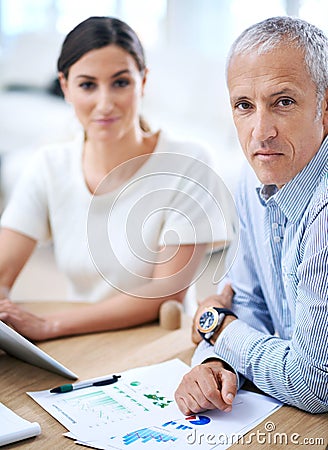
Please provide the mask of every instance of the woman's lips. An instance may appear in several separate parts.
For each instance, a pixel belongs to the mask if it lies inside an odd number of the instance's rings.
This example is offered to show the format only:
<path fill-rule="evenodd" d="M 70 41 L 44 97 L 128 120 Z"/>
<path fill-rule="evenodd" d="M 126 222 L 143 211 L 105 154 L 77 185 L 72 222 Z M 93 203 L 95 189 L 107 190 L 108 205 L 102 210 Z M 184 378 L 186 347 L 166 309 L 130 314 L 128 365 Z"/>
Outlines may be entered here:
<path fill-rule="evenodd" d="M 117 117 L 109 117 L 107 118 L 98 118 L 94 120 L 94 122 L 100 125 L 110 125 L 110 124 L 114 123 L 120 119 Z"/>

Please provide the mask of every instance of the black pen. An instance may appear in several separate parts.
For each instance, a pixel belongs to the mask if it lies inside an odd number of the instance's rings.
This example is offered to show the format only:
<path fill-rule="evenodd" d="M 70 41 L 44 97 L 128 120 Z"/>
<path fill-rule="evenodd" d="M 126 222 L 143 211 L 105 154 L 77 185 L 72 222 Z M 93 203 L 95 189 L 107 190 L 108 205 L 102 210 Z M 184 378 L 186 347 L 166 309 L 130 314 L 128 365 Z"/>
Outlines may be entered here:
<path fill-rule="evenodd" d="M 85 388 L 93 386 L 103 386 L 112 384 L 118 381 L 118 379 L 122 376 L 118 375 L 114 375 L 110 378 L 106 378 L 102 377 L 102 378 L 84 381 L 79 382 L 72 384 L 67 384 L 60 386 L 54 388 L 50 390 L 50 393 L 64 393 L 69 392 L 73 390 Z"/>

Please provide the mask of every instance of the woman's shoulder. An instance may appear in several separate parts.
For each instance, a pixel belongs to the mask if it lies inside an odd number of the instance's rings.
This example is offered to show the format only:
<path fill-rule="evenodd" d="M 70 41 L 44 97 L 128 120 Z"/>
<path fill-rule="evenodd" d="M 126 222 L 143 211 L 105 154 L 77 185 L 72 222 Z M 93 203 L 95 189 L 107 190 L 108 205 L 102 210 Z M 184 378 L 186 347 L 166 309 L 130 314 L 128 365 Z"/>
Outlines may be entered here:
<path fill-rule="evenodd" d="M 32 165 L 44 165 L 52 167 L 56 167 L 64 165 L 66 167 L 79 160 L 82 150 L 82 141 L 80 136 L 75 136 L 68 140 L 49 144 L 38 149 L 35 153 L 33 158 Z"/>
<path fill-rule="evenodd" d="M 192 140 L 185 138 L 181 136 L 177 137 L 172 135 L 165 131 L 161 131 L 159 138 L 157 152 L 163 152 L 172 153 L 185 155 L 195 159 L 199 159 L 205 162 L 210 162 L 211 158 L 211 151 L 207 143 L 203 142 L 199 140 Z"/>

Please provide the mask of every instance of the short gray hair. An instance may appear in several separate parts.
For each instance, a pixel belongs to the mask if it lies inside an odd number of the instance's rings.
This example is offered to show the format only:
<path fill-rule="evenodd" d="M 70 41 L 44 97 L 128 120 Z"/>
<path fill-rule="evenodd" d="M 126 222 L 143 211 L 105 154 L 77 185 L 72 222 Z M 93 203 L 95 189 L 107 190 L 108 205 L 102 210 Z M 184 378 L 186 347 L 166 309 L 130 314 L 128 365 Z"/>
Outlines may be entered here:
<path fill-rule="evenodd" d="M 256 50 L 258 54 L 267 53 L 282 44 L 292 46 L 303 51 L 305 63 L 310 76 L 316 86 L 318 111 L 319 113 L 321 104 L 328 86 L 328 38 L 319 28 L 303 20 L 287 16 L 282 16 L 278 17 L 272 17 L 251 26 L 241 33 L 232 45 L 228 56 L 226 70 L 227 72 L 231 59 L 235 54 L 246 53 Z"/>

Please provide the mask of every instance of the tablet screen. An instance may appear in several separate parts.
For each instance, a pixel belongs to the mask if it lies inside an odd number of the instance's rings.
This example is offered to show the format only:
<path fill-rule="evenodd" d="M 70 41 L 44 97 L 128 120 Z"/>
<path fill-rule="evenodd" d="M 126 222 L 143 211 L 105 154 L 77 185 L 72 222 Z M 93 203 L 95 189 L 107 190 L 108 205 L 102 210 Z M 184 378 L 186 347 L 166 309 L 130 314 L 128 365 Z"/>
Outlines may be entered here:
<path fill-rule="evenodd" d="M 1 321 L 0 322 L 0 349 L 13 356 L 28 363 L 53 372 L 72 379 L 77 379 L 78 376 L 53 358 L 14 330 Z"/>

